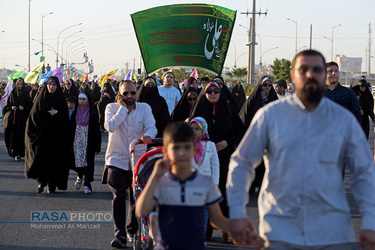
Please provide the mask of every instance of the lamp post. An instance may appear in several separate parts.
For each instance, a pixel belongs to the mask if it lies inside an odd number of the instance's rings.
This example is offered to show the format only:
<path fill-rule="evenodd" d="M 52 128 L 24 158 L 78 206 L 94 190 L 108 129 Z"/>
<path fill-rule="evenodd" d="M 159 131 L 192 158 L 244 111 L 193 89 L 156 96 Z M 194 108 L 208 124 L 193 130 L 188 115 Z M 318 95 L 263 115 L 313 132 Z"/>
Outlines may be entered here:
<path fill-rule="evenodd" d="M 235 57 L 234 68 L 237 68 L 236 59 L 236 45 L 232 40 L 229 42 L 233 43 L 233 44 L 235 47 Z"/>
<path fill-rule="evenodd" d="M 15 65 L 16 67 L 20 67 L 24 69 L 25 70 L 27 70 L 27 68 L 23 66 L 16 64 Z"/>
<path fill-rule="evenodd" d="M 42 42 L 33 38 L 31 40 L 35 41 L 43 45 L 43 44 L 47 46 L 52 49 L 55 54 L 57 55 L 58 53 L 57 52 L 53 47 L 46 43 L 42 43 Z"/>
<path fill-rule="evenodd" d="M 62 33 L 68 29 L 73 27 L 81 25 L 83 23 L 78 23 L 80 24 L 76 24 L 68 27 L 62 30 L 59 34 L 57 40 L 57 52 L 58 52 L 59 42 L 59 38 L 61 34 Z M 56 69 L 58 66 L 59 59 L 58 57 L 58 53 L 55 54 L 57 55 L 56 58 Z"/>
<path fill-rule="evenodd" d="M 263 55 L 270 51 L 271 50 L 277 49 L 280 47 L 275 47 L 271 48 L 267 50 L 262 54 L 261 53 L 260 60 L 260 66 L 262 67 L 262 60 Z M 260 67 L 260 72 L 262 72 L 262 68 L 261 68 Z"/>
<path fill-rule="evenodd" d="M 29 0 L 29 7 L 28 11 L 29 9 L 28 24 L 28 70 L 30 73 L 30 4 L 31 0 Z"/>
<path fill-rule="evenodd" d="M 69 60 L 68 55 L 68 50 L 70 46 L 76 42 L 77 42 L 83 39 L 83 37 L 80 38 L 72 42 L 67 46 L 66 51 L 66 55 L 65 60 L 66 58 L 66 64 L 68 64 L 68 58 Z"/>
<path fill-rule="evenodd" d="M 83 42 L 82 42 L 78 44 L 77 44 L 70 49 L 68 54 L 70 54 L 69 60 L 71 63 L 72 56 L 71 58 L 72 53 L 70 53 L 73 49 L 78 47 L 78 46 L 83 44 Z"/>
<path fill-rule="evenodd" d="M 286 19 L 294 23 L 295 23 L 296 27 L 295 44 L 295 56 L 297 53 L 297 21 L 295 21 L 289 18 Z"/>
<path fill-rule="evenodd" d="M 2 33 L 6 31 L 4 30 L 2 31 L 0 31 L 0 33 Z"/>
<path fill-rule="evenodd" d="M 301 46 L 303 47 L 299 47 L 297 50 L 297 51 L 302 50 L 300 49 L 307 47 L 305 46 Z"/>
<path fill-rule="evenodd" d="M 63 42 L 62 43 L 62 55 L 61 53 L 62 57 L 62 63 L 64 63 L 63 56 L 63 50 L 64 42 L 69 38 L 74 35 L 79 33 L 83 31 L 81 30 L 77 32 L 76 32 L 65 38 Z"/>
<path fill-rule="evenodd" d="M 74 56 L 76 56 L 76 53 L 79 52 L 81 53 L 82 52 L 80 51 L 85 49 L 85 46 L 81 46 L 83 47 L 80 47 L 75 50 L 71 53 L 70 60 L 72 64 L 73 62 Z"/>
<path fill-rule="evenodd" d="M 44 53 L 43 38 L 43 25 L 44 21 L 43 21 L 46 16 L 53 14 L 53 12 L 50 12 L 50 13 L 43 15 L 42 13 L 42 57 L 44 57 Z"/>
<path fill-rule="evenodd" d="M 334 34 L 334 29 L 342 25 L 340 24 L 337 25 L 332 27 L 331 40 L 331 52 L 332 62 L 334 58 L 333 48 Z"/>

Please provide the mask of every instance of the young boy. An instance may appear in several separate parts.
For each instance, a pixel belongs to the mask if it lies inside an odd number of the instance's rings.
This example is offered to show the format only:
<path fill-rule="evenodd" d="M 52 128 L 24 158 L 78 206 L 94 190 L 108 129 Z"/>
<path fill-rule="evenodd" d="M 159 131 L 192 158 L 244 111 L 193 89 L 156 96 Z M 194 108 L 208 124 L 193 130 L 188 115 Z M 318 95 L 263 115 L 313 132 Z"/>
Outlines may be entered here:
<path fill-rule="evenodd" d="M 206 249 L 205 245 L 204 220 L 204 207 L 207 206 L 210 218 L 213 226 L 227 233 L 229 228 L 229 220 L 223 216 L 218 203 L 223 199 L 217 186 L 211 177 L 199 174 L 191 165 L 191 161 L 195 153 L 195 138 L 193 130 L 186 124 L 182 123 L 172 123 L 165 128 L 163 136 L 164 150 L 163 148 L 164 158 L 158 160 L 155 164 L 154 169 L 145 188 L 138 199 L 136 206 L 136 213 L 138 217 L 147 217 L 157 204 L 159 232 L 155 249 Z"/>

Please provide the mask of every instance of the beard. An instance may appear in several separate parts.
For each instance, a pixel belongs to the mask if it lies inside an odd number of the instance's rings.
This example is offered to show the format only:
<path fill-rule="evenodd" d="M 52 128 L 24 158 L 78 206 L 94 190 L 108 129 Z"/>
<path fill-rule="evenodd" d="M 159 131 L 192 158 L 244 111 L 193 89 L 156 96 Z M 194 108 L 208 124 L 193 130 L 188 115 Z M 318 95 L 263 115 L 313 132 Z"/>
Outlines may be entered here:
<path fill-rule="evenodd" d="M 314 78 L 310 78 L 312 79 L 308 79 L 304 82 L 304 86 L 303 88 L 300 92 L 300 99 L 303 101 L 305 101 L 312 104 L 319 104 L 324 94 L 324 87 Z M 311 83 L 314 83 L 312 86 Z M 308 87 L 307 84 L 310 84 Z"/>
<path fill-rule="evenodd" d="M 124 101 L 127 106 L 133 106 L 135 102 L 136 101 L 132 98 L 129 98 L 125 100 Z"/>

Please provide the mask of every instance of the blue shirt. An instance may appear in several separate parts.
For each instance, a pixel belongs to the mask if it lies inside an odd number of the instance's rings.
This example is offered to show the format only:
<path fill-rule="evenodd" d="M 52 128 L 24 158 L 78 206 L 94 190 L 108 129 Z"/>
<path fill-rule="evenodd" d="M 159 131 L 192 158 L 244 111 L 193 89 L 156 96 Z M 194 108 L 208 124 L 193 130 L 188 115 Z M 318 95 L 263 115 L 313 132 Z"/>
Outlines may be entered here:
<path fill-rule="evenodd" d="M 339 83 L 338 84 L 335 89 L 331 90 L 327 88 L 325 94 L 325 96 L 339 104 L 347 109 L 353 113 L 359 122 L 361 122 L 361 114 L 360 110 L 361 108 L 358 99 L 355 94 L 354 91 L 348 88 L 343 86 Z"/>
<path fill-rule="evenodd" d="M 168 172 L 161 178 L 155 191 L 154 198 L 158 208 L 159 234 L 157 241 L 156 249 L 192 249 L 190 250 L 206 249 L 204 244 L 205 240 L 204 223 L 204 210 L 205 206 L 209 206 L 217 203 L 221 201 L 222 197 L 217 185 L 211 177 L 202 175 L 195 171 L 189 178 L 183 181 L 180 180 Z"/>

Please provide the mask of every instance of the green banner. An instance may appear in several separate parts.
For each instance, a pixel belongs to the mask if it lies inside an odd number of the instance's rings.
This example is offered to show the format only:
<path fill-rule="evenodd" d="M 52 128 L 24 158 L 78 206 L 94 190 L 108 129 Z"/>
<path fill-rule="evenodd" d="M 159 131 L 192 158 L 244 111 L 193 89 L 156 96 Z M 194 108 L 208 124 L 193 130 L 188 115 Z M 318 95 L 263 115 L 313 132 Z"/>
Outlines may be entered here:
<path fill-rule="evenodd" d="M 157 7 L 134 13 L 131 16 L 138 41 L 147 73 L 151 74 L 163 68 L 179 68 L 183 67 L 196 68 L 203 68 L 214 72 L 220 75 L 224 64 L 232 33 L 237 12 L 220 6 L 201 4 L 180 4 L 178 5 L 173 5 Z"/>

